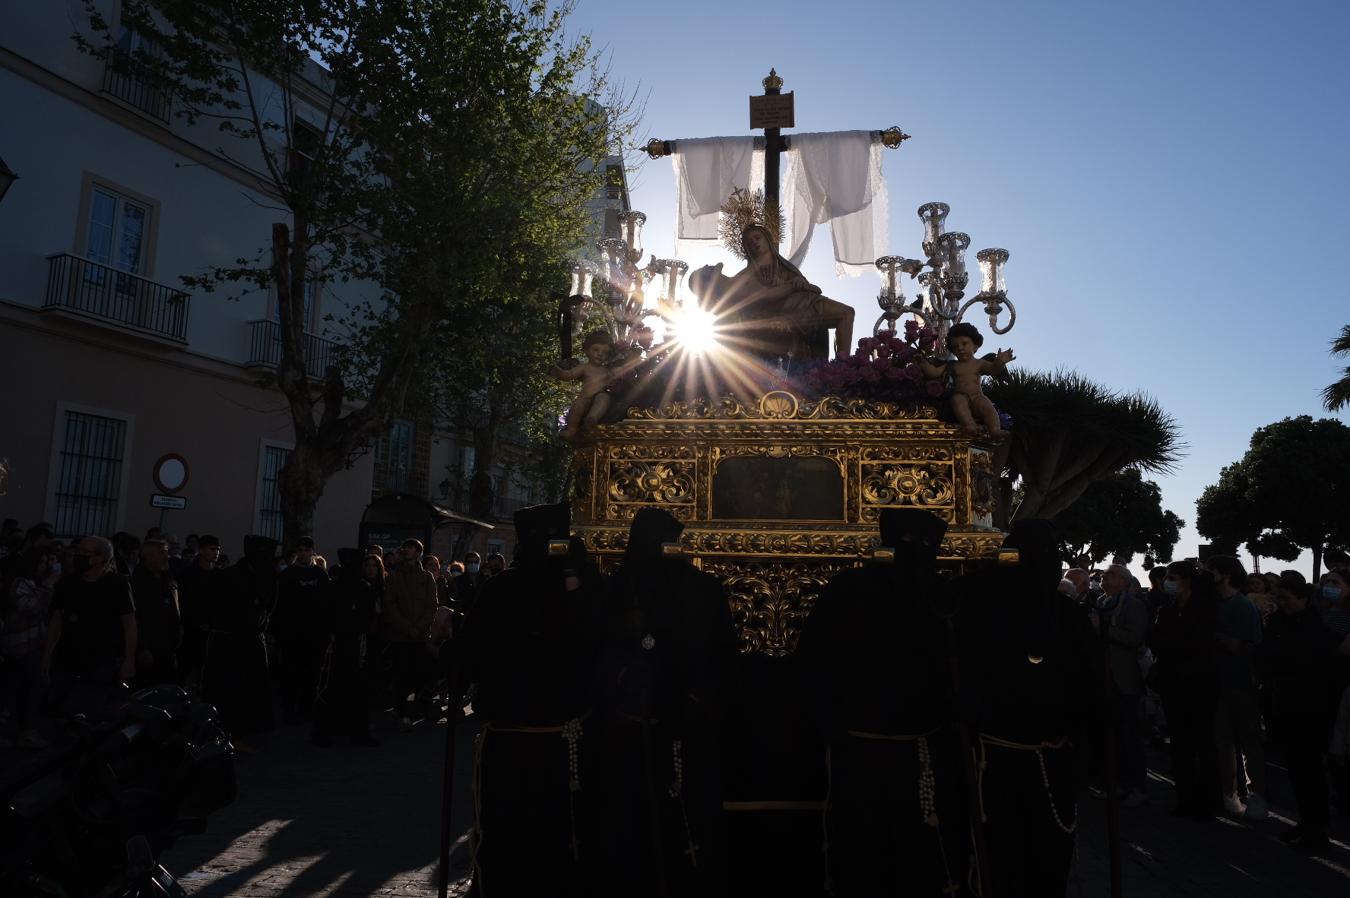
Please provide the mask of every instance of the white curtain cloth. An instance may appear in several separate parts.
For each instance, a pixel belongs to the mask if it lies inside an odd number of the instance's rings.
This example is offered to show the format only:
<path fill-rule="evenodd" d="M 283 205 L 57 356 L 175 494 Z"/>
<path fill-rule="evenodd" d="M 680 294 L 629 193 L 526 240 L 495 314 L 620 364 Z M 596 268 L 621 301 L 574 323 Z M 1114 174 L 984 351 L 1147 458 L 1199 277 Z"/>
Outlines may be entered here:
<path fill-rule="evenodd" d="M 874 268 L 875 259 L 886 254 L 888 241 L 888 197 L 882 169 L 882 141 L 868 131 L 791 134 L 782 194 L 788 240 L 784 255 L 799 268 L 808 250 L 813 227 L 829 221 L 831 228 L 837 275 L 857 276 Z"/>
<path fill-rule="evenodd" d="M 763 152 L 755 150 L 753 136 L 679 140 L 672 155 L 677 187 L 677 203 L 676 252 L 680 254 L 694 246 L 684 241 L 716 241 L 719 237 L 719 209 L 735 189 L 763 189 Z"/>

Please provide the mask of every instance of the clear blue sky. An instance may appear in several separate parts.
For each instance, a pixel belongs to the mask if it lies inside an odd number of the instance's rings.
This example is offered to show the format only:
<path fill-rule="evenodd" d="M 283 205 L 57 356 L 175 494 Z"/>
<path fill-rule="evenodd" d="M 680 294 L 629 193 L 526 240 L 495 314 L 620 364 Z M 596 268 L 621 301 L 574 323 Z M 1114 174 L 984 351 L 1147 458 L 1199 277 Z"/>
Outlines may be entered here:
<path fill-rule="evenodd" d="M 580 0 L 569 27 L 606 51 L 612 75 L 646 102 L 641 139 L 749 134 L 747 100 L 773 65 L 796 94 L 796 131 L 902 128 L 914 138 L 886 156 L 892 253 L 917 257 L 920 230 L 914 209 L 932 199 L 950 203 L 949 229 L 971 233 L 973 249 L 997 245 L 1009 249 L 1008 289 L 1020 312 L 1017 327 L 1007 338 L 1025 367 L 1074 369 L 1113 389 L 1153 394 L 1181 425 L 1188 452 L 1174 475 L 1160 478 L 1166 506 L 1187 520 L 1177 556 L 1195 553 L 1194 501 L 1224 466 L 1242 455 L 1254 428 L 1294 414 L 1322 415 L 1317 392 L 1338 375 L 1327 345 L 1350 315 L 1350 2 L 1098 2 L 943 2 L 726 3 L 700 0 L 651 6 L 608 0 Z M 632 177 L 633 207 L 647 212 L 646 246 L 659 256 L 673 253 L 674 183 L 669 160 L 645 163 Z M 834 279 L 828 232 L 817 231 L 804 273 L 833 296 L 859 308 L 860 331 L 875 321 L 878 278 Z"/>

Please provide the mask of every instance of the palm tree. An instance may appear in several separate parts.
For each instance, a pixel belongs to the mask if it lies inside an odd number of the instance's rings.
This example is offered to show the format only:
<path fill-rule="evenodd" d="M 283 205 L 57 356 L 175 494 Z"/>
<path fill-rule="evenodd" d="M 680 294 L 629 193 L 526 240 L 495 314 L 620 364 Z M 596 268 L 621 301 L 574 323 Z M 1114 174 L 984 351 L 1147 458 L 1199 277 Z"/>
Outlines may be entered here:
<path fill-rule="evenodd" d="M 1350 367 L 1346 367 L 1340 380 L 1326 386 L 1322 392 L 1322 400 L 1325 408 L 1329 411 L 1338 411 L 1350 404 Z M 1350 355 L 1350 325 L 1345 325 L 1340 334 L 1332 343 L 1331 355 L 1341 357 Z"/>
<path fill-rule="evenodd" d="M 1052 374 L 1016 370 L 1003 382 L 990 384 L 986 393 L 999 409 L 1012 415 L 1013 426 L 999 454 L 1011 479 L 1020 478 L 1024 496 L 1014 515 L 1018 518 L 1052 518 L 1073 504 L 1092 483 L 1107 478 L 1128 467 L 1151 473 L 1170 473 L 1184 449 L 1175 420 L 1153 399 L 1141 393 L 1118 394 L 1074 372 L 1057 371 Z"/>

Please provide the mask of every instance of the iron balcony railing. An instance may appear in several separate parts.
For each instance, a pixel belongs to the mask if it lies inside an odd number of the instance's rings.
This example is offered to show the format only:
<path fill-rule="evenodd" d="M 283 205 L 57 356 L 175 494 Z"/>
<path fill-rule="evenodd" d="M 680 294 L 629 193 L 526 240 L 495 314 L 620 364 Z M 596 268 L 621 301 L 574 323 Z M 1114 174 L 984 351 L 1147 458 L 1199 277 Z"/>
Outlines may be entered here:
<path fill-rule="evenodd" d="M 168 94 L 154 86 L 145 75 L 144 66 L 128 54 L 119 52 L 110 56 L 105 69 L 103 87 L 105 92 L 141 110 L 167 124 L 170 119 L 170 103 Z"/>
<path fill-rule="evenodd" d="M 186 342 L 189 302 L 189 294 L 150 280 L 69 254 L 57 254 L 48 257 L 49 273 L 43 308 L 72 310 L 100 319 Z"/>
<path fill-rule="evenodd" d="M 282 350 L 280 328 L 275 320 L 257 320 L 250 323 L 250 346 L 247 365 L 275 368 L 280 364 Z M 320 379 L 326 376 L 328 368 L 339 363 L 339 344 L 306 332 L 303 341 L 303 349 L 306 372 L 310 377 Z"/>

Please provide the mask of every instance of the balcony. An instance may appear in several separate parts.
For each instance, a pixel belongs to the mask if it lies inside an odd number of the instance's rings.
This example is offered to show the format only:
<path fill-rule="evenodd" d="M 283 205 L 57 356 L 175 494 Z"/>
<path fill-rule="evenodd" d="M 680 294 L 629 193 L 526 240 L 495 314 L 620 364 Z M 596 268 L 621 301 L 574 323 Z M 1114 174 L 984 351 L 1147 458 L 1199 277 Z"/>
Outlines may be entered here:
<path fill-rule="evenodd" d="M 48 257 L 49 272 L 43 310 L 67 312 L 115 324 L 149 335 L 185 344 L 189 306 L 189 294 L 153 281 L 69 254 L 57 254 Z"/>
<path fill-rule="evenodd" d="M 117 52 L 110 56 L 104 73 L 103 90 L 108 94 L 146 113 L 157 120 L 168 125 L 170 118 L 170 97 L 152 85 L 144 73 L 143 67 L 129 53 Z"/>
<path fill-rule="evenodd" d="M 280 363 L 282 349 L 279 323 L 273 320 L 257 320 L 250 323 L 250 345 L 246 366 L 275 369 Z M 323 379 L 329 367 L 339 363 L 339 344 L 306 332 L 303 343 L 304 361 L 307 374 L 312 378 Z"/>

